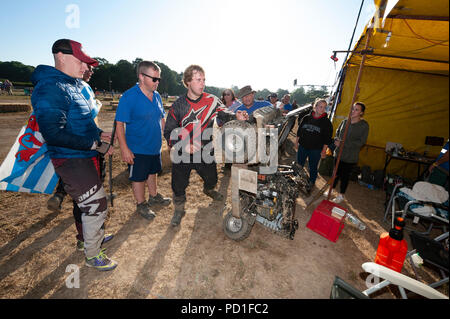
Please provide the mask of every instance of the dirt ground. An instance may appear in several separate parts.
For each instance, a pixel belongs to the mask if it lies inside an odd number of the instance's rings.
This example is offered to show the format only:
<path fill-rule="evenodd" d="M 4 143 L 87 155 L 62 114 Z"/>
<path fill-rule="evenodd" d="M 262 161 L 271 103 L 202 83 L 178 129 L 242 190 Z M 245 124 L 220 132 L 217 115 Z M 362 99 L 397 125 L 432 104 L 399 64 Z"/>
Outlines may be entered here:
<path fill-rule="evenodd" d="M 256 223 L 248 239 L 238 243 L 227 238 L 222 229 L 223 216 L 231 207 L 230 175 L 222 173 L 222 165 L 218 164 L 219 178 L 218 189 L 227 199 L 225 203 L 216 203 L 202 193 L 201 178 L 193 171 L 187 191 L 187 213 L 179 228 L 169 226 L 174 206 L 156 208 L 157 217 L 151 222 L 134 213 L 135 205 L 130 184 L 127 179 L 126 166 L 120 159 L 120 151 L 115 149 L 113 164 L 114 207 L 110 207 L 106 227 L 107 232 L 115 234 L 114 239 L 104 245 L 107 254 L 120 264 L 114 271 L 100 272 L 84 265 L 84 254 L 75 249 L 76 243 L 71 201 L 66 197 L 61 213 L 50 212 L 45 206 L 50 195 L 25 194 L 0 191 L 0 298 L 173 298 L 226 299 L 230 298 L 283 299 L 328 299 L 334 279 L 337 275 L 361 291 L 367 289 L 365 281 L 368 276 L 361 267 L 362 263 L 374 260 L 380 234 L 390 228 L 383 220 L 385 195 L 384 190 L 371 190 L 351 181 L 343 205 L 366 224 L 367 228 L 363 232 L 350 224 L 346 224 L 337 242 L 332 242 L 307 228 L 306 224 L 323 197 L 305 209 L 311 198 L 298 197 L 296 215 L 300 226 L 293 240 L 282 238 Z M 5 158 L 21 127 L 26 121 L 28 113 L 0 113 L 0 162 Z M 159 192 L 171 197 L 171 183 L 170 164 L 167 160 L 167 150 L 164 145 L 164 170 L 158 181 Z M 103 109 L 99 115 L 100 125 L 105 131 L 111 130 L 114 113 Z M 75 266 L 79 267 L 80 288 L 68 288 L 67 283 Z M 397 287 L 385 288 L 373 298 L 399 298 Z M 424 281 L 437 278 L 434 271 L 424 269 L 420 271 Z M 323 186 L 328 177 L 319 176 L 314 193 Z M 406 261 L 402 274 L 413 276 L 412 267 Z M 287 163 L 295 159 L 292 151 L 281 161 Z M 448 284 L 439 290 L 448 295 Z M 108 173 L 104 188 L 108 189 Z"/>

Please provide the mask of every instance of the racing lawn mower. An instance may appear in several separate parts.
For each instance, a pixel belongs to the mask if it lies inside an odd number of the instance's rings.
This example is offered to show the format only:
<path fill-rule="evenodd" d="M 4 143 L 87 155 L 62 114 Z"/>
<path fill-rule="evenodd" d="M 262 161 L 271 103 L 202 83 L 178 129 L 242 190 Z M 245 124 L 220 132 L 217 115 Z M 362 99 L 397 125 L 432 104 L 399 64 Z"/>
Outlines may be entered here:
<path fill-rule="evenodd" d="M 247 238 L 256 222 L 273 232 L 286 238 L 293 239 L 299 223 L 295 217 L 296 199 L 300 194 L 309 195 L 309 177 L 306 171 L 295 162 L 290 165 L 278 165 L 278 152 L 286 141 L 299 116 L 303 116 L 310 112 L 312 106 L 308 105 L 291 111 L 284 117 L 280 110 L 272 107 L 264 107 L 257 110 L 251 115 L 249 121 L 231 121 L 224 124 L 220 132 L 220 140 L 225 163 L 232 163 L 231 170 L 231 195 L 232 209 L 226 215 L 223 221 L 223 230 L 230 239 L 240 241 Z"/>

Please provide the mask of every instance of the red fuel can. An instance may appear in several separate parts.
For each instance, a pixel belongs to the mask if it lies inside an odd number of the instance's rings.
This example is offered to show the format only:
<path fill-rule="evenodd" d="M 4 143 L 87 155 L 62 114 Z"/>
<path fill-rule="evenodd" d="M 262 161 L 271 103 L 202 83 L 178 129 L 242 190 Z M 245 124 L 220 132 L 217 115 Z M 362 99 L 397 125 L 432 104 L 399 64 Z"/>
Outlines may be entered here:
<path fill-rule="evenodd" d="M 347 210 L 340 206 L 332 202 L 327 200 L 323 200 L 317 207 L 314 211 L 306 227 L 321 235 L 331 241 L 336 242 L 338 238 L 344 227 L 344 218 L 337 218 L 332 215 L 332 211 L 334 207 L 336 207 L 342 210 L 347 211 Z"/>
<path fill-rule="evenodd" d="M 394 226 L 389 233 L 387 232 L 381 234 L 379 243 L 375 259 L 375 263 L 379 264 L 398 272 L 401 272 L 408 249 L 406 240 L 403 237 L 403 228 L 405 225 L 404 219 L 399 217 L 394 221 Z"/>

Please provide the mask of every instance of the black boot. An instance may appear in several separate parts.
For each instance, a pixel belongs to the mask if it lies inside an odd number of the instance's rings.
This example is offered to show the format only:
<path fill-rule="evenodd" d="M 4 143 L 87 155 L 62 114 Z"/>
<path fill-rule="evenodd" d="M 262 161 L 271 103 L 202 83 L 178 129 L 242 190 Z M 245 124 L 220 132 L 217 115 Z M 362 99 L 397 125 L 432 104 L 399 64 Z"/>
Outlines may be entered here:
<path fill-rule="evenodd" d="M 47 202 L 47 208 L 52 211 L 55 212 L 60 212 L 62 203 L 64 198 L 64 195 L 57 193 L 55 193 L 52 197 L 51 196 Z"/>
<path fill-rule="evenodd" d="M 211 198 L 216 201 L 222 201 L 223 199 L 223 195 L 216 191 L 217 190 L 212 189 L 208 189 L 204 188 L 203 191 L 205 194 Z"/>
<path fill-rule="evenodd" d="M 175 227 L 179 225 L 181 223 L 181 219 L 184 217 L 185 213 L 185 201 L 184 196 L 182 199 L 180 198 L 175 197 L 174 200 L 174 205 L 175 207 L 174 214 L 171 221 L 171 225 Z"/>

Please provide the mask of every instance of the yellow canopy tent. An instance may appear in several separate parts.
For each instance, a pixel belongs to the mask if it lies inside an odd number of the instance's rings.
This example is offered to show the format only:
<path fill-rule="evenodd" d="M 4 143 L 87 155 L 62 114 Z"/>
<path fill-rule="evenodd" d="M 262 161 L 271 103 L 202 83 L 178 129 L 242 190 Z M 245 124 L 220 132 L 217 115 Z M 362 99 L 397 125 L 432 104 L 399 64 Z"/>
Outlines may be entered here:
<path fill-rule="evenodd" d="M 364 117 L 370 127 L 368 140 L 360 155 L 359 166 L 367 165 L 374 169 L 383 169 L 385 161 L 385 147 L 387 142 L 401 143 L 406 151 L 423 154 L 426 150 L 428 156 L 438 156 L 441 146 L 425 146 L 426 136 L 444 137 L 445 142 L 449 136 L 449 0 L 374 0 L 377 10 L 373 19 L 366 27 L 343 67 L 332 114 L 332 120 L 335 130 L 343 119 L 347 118 L 355 93 L 356 101 L 363 101 L 367 108 Z M 417 177 L 417 164 L 400 161 L 392 161 L 386 172 L 412 178 Z M 355 91 L 360 69 L 359 90 Z M 365 44 L 370 32 L 369 42 Z M 363 53 L 365 58 L 362 65 Z"/>

